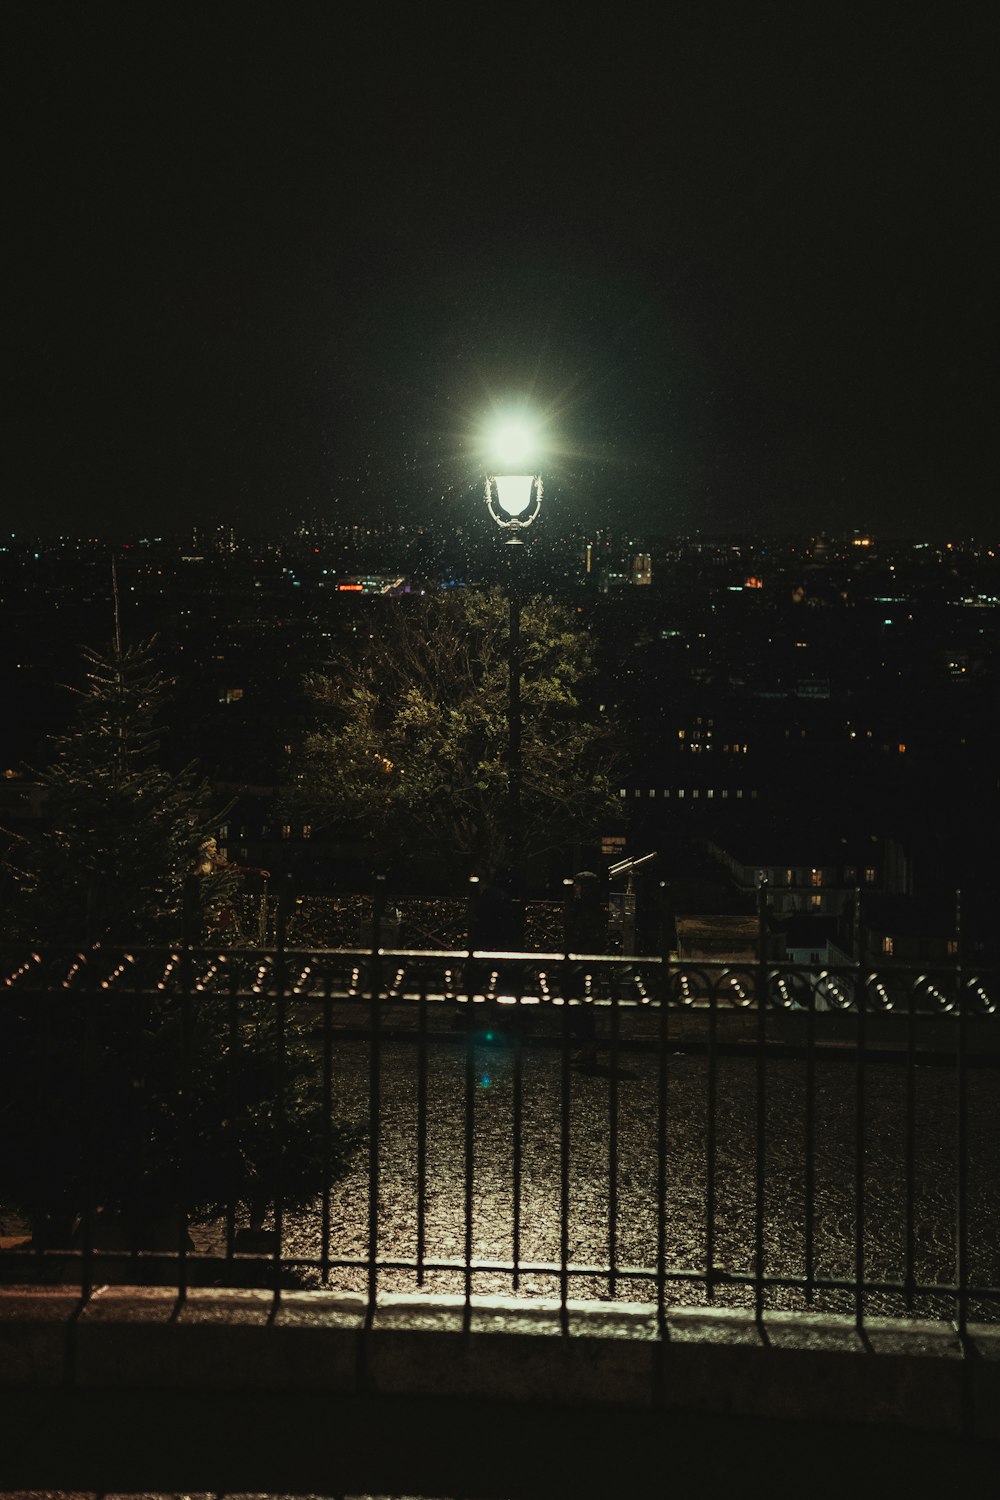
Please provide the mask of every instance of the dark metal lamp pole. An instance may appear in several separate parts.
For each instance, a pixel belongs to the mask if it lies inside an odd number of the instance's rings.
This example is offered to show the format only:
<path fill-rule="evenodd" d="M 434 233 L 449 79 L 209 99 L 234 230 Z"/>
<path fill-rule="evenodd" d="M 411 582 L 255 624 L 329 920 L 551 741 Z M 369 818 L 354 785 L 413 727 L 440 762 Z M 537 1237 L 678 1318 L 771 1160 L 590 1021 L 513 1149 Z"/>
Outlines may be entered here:
<path fill-rule="evenodd" d="M 522 781 L 521 662 L 521 633 L 520 626 L 523 548 L 524 544 L 519 533 L 533 523 L 539 513 L 542 497 L 542 481 L 540 475 L 489 475 L 486 480 L 485 497 L 490 514 L 506 536 L 509 565 L 508 588 L 509 610 L 508 657 L 508 794 L 507 809 L 509 864 L 519 883 L 523 878 L 524 843 L 521 798 Z"/>

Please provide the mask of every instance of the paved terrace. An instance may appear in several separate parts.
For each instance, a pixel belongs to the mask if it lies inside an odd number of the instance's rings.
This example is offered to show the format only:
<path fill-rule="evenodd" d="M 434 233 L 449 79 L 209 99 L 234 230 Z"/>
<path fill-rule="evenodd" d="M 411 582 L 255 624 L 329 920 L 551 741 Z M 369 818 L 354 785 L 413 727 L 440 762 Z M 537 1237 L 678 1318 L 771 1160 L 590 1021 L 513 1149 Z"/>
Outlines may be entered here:
<path fill-rule="evenodd" d="M 650 965 L 621 966 L 608 984 L 593 963 L 598 1063 L 572 1063 L 573 1030 L 554 962 L 520 975 L 527 1005 L 509 1005 L 503 959 L 479 969 L 473 997 L 456 982 L 428 984 L 428 955 L 379 955 L 377 988 L 365 955 L 270 955 L 264 973 L 205 954 L 187 968 L 186 995 L 234 995 L 284 988 L 289 1024 L 331 1056 L 329 1102 L 377 1141 L 377 1195 L 372 1198 L 372 1153 L 306 1213 L 263 1227 L 270 1256 L 241 1255 L 220 1225 L 193 1226 L 179 1297 L 177 1256 L 95 1253 L 80 1297 L 81 1257 L 26 1253 L 24 1227 L 8 1217 L 0 1313 L 0 1371 L 5 1429 L 0 1481 L 15 1488 L 272 1490 L 494 1496 L 622 1493 L 643 1465 L 642 1494 L 713 1478 L 834 1494 L 874 1466 L 887 1484 L 988 1476 L 1000 1453 L 1000 1325 L 996 1324 L 1000 1210 L 994 1152 L 999 1120 L 992 1005 L 969 999 L 965 1018 L 945 986 L 876 990 L 877 976 L 791 1007 L 762 970 L 684 988 Z"/>

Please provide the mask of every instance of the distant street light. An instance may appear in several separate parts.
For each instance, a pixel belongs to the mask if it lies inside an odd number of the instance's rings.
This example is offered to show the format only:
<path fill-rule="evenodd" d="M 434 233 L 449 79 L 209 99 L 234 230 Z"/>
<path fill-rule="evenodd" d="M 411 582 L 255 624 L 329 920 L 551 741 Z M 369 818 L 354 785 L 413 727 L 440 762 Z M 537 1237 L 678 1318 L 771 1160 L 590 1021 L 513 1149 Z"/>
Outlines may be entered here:
<path fill-rule="evenodd" d="M 541 475 L 531 472 L 539 449 L 535 430 L 527 420 L 520 418 L 503 421 L 493 432 L 489 443 L 490 466 L 505 472 L 488 472 L 485 483 L 485 500 L 492 519 L 505 534 L 509 563 L 508 593 L 509 603 L 508 667 L 508 787 L 507 820 L 509 864 L 519 886 L 523 886 L 523 827 L 521 803 L 521 652 L 520 629 L 523 542 L 520 534 L 538 518 L 543 490 Z"/>

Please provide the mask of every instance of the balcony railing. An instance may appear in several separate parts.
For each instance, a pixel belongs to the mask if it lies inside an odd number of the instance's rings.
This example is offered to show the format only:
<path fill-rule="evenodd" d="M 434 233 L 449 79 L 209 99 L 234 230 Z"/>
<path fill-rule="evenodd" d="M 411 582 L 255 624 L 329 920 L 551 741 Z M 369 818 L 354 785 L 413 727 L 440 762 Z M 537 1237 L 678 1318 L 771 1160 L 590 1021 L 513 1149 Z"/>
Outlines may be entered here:
<path fill-rule="evenodd" d="M 760 957 L 745 966 L 575 954 L 382 949 L 376 933 L 369 949 L 7 949 L 0 984 L 6 1146 L 0 1153 L 0 1279 L 73 1282 L 86 1296 L 97 1281 L 164 1285 L 301 1286 L 363 1292 L 372 1307 L 382 1291 L 506 1293 L 647 1303 L 770 1308 L 929 1316 L 958 1322 L 996 1320 L 1000 1306 L 1000 1184 L 994 1167 L 1000 1115 L 1000 974 L 851 966 L 817 973 Z"/>

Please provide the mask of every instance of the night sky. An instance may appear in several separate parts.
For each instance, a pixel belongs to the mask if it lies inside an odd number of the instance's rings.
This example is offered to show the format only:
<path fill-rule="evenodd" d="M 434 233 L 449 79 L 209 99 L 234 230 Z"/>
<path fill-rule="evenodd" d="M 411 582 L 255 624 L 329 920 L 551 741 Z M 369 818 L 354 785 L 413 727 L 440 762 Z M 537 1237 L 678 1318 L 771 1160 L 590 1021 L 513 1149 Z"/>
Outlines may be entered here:
<path fill-rule="evenodd" d="M 476 498 L 476 425 L 490 406 L 527 398 L 547 417 L 553 450 L 543 470 L 562 516 L 658 531 L 739 532 L 866 528 L 897 535 L 996 534 L 995 51 L 986 7 L 948 3 L 665 5 L 644 33 L 630 8 L 562 11 L 468 7 L 455 14 L 373 8 L 367 23 L 337 4 L 33 4 L 3 6 L 16 252 L 9 345 L 14 379 L 5 508 L 11 529 L 150 535 L 205 517 L 261 530 L 305 515 L 459 525 Z"/>

